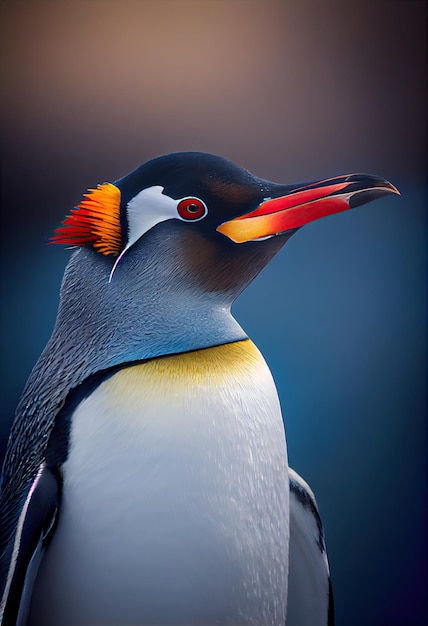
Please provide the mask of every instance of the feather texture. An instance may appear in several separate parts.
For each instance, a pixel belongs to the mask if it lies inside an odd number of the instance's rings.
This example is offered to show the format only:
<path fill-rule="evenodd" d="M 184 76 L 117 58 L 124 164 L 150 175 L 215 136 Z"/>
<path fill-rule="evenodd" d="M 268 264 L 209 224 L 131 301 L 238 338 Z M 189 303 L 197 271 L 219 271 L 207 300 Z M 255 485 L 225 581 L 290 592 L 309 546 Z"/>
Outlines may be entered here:
<path fill-rule="evenodd" d="M 121 193 L 118 187 L 110 183 L 99 184 L 96 189 L 89 189 L 84 198 L 70 213 L 62 223 L 62 226 L 56 229 L 49 243 L 54 244 L 64 244 L 74 246 L 80 246 L 92 244 L 95 250 L 105 255 L 112 255 L 117 256 L 121 250 L 122 242 L 120 219 L 120 211 Z"/>

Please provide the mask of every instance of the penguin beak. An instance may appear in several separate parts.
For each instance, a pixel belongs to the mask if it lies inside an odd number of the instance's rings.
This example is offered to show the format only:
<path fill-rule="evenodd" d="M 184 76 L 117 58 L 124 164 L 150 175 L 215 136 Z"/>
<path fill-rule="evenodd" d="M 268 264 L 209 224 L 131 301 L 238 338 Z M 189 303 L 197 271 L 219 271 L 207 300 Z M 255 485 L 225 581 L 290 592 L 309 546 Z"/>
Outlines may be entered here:
<path fill-rule="evenodd" d="M 265 199 L 255 210 L 223 223 L 216 230 L 238 243 L 259 240 L 282 234 L 286 232 L 295 230 L 308 223 L 320 218 L 359 206 L 390 193 L 401 194 L 390 182 L 378 177 L 360 174 L 352 174 L 296 186 L 275 186 L 278 196 Z"/>

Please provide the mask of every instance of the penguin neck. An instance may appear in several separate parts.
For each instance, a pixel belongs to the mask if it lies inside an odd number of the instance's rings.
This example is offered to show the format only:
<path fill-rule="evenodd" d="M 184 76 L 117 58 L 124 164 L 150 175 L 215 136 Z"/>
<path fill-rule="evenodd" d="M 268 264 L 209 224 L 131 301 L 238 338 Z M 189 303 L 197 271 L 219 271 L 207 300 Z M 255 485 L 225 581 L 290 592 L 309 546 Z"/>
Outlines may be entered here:
<path fill-rule="evenodd" d="M 156 264 L 151 260 L 150 245 L 146 243 L 145 250 L 132 249 L 126 253 L 117 268 L 110 283 L 111 260 L 91 250 L 83 249 L 74 254 L 67 268 L 61 292 L 61 301 L 55 332 L 61 336 L 61 342 L 70 345 L 96 346 L 97 350 L 91 356 L 92 362 L 97 361 L 96 370 L 103 369 L 123 363 L 142 360 L 239 341 L 248 337 L 231 314 L 232 294 L 222 291 L 204 291 L 196 284 L 186 279 L 178 258 L 164 249 L 162 258 L 156 257 Z"/>

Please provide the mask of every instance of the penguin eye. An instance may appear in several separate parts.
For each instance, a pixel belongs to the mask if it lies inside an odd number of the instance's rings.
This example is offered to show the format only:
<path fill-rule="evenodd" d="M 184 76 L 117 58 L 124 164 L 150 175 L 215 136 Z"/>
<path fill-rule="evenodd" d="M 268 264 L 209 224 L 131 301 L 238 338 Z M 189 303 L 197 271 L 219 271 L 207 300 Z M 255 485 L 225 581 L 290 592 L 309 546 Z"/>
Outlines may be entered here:
<path fill-rule="evenodd" d="M 203 218 L 207 215 L 208 211 L 207 207 L 203 201 L 195 197 L 187 197 L 180 200 L 177 206 L 177 210 L 180 218 L 186 221 L 197 221 Z"/>

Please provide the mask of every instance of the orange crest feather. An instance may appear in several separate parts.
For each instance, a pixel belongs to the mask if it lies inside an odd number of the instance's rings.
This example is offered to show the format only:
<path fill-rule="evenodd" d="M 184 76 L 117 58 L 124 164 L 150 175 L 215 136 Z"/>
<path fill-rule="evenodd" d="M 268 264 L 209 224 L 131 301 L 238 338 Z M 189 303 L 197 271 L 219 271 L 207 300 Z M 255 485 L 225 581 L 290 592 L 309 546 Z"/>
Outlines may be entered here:
<path fill-rule="evenodd" d="M 122 242 L 120 220 L 120 210 L 121 192 L 116 186 L 110 183 L 99 184 L 96 189 L 89 189 L 84 198 L 70 213 L 55 231 L 49 242 L 53 244 L 64 244 L 74 246 L 83 246 L 91 243 L 95 249 L 105 255 L 111 254 L 116 256 L 121 252 Z"/>

